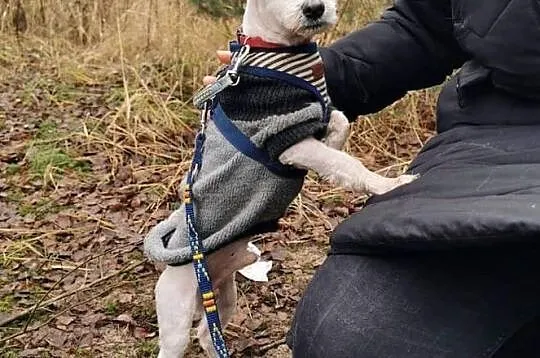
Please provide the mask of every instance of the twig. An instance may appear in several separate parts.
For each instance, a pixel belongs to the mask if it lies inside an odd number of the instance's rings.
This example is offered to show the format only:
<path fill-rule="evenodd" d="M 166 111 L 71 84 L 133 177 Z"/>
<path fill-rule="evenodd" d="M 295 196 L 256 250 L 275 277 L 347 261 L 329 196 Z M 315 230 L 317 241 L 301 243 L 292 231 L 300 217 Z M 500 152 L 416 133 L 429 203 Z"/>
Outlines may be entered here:
<path fill-rule="evenodd" d="M 249 319 L 253 319 L 253 318 L 249 302 L 243 290 L 241 289 L 239 289 L 240 294 L 241 294 L 244 299 L 247 311 L 248 311 L 248 316 L 251 318 Z"/>
<path fill-rule="evenodd" d="M 44 230 L 30 230 L 23 228 L 16 227 L 14 228 L 0 228 L 0 234 L 15 233 L 19 234 L 20 235 L 27 235 L 38 234 L 42 235 L 39 237 L 48 236 L 65 234 L 69 234 L 77 231 L 75 230 L 77 229 L 49 231 L 50 232 L 48 232 Z"/>
<path fill-rule="evenodd" d="M 169 193 L 172 189 L 174 185 L 177 181 L 177 177 L 179 176 L 182 171 L 181 165 L 177 170 L 175 174 L 169 182 L 167 186 L 167 189 L 165 193 L 159 200 L 157 206 L 156 204 L 156 208 L 144 223 L 141 227 L 139 231 L 139 234 L 141 234 L 150 222 L 154 217 L 154 215 L 158 212 L 161 205 L 165 200 Z"/>
<path fill-rule="evenodd" d="M 59 312 L 43 323 L 31 328 L 24 329 L 10 336 L 0 339 L 0 344 L 4 343 L 8 341 L 26 334 L 39 330 L 39 329 L 48 325 L 55 319 L 75 307 L 88 303 L 110 291 L 115 288 L 119 287 L 127 283 L 123 282 L 116 285 L 111 286 L 86 300 L 79 302 L 68 307 Z"/>
<path fill-rule="evenodd" d="M 25 325 L 24 330 L 26 330 L 32 320 L 36 310 L 45 299 L 55 288 L 59 286 L 61 282 L 73 273 L 89 262 L 117 250 L 122 249 L 134 244 L 130 243 L 125 245 L 124 245 L 119 248 L 115 248 L 107 250 L 97 255 L 91 256 L 76 266 L 71 270 L 64 274 L 60 279 L 55 282 L 52 286 L 41 298 L 32 309 L 30 313 L 30 316 Z M 2 322 L 0 322 L 0 326 L 3 326 Z"/>
<path fill-rule="evenodd" d="M 276 347 L 286 343 L 286 339 L 284 338 L 266 345 L 261 347 L 260 350 L 261 352 L 265 352 Z"/>
<path fill-rule="evenodd" d="M 0 322 L 0 327 L 4 326 L 12 322 L 25 317 L 31 314 L 32 316 L 38 309 L 42 309 L 51 305 L 63 299 L 102 283 L 116 276 L 132 270 L 137 267 L 147 262 L 143 260 L 130 265 L 116 272 L 110 274 L 92 282 L 88 284 L 82 286 L 74 290 L 67 292 L 43 302 L 44 301 L 39 302 L 31 308 L 25 310 L 5 319 Z M 28 328 L 29 319 L 23 331 L 24 333 Z"/>

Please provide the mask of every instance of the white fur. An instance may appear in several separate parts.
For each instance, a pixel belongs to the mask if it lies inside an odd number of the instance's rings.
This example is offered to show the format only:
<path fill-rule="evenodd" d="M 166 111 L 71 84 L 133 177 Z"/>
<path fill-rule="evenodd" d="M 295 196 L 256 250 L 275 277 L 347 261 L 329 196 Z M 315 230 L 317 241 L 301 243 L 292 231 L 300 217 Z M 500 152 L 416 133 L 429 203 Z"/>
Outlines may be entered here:
<path fill-rule="evenodd" d="M 334 25 L 337 19 L 336 10 L 336 0 L 248 0 L 242 26 L 244 32 L 247 36 L 254 37 L 261 37 L 263 40 L 288 46 L 295 45 L 308 41 L 315 35 Z M 308 19 L 303 15 L 302 8 L 318 2 L 323 3 L 325 7 L 325 11 L 322 17 L 315 22 Z"/>
<path fill-rule="evenodd" d="M 340 111 L 332 111 L 327 137 L 322 142 L 313 138 L 309 138 L 289 148 L 279 158 L 282 163 L 296 166 L 300 168 L 312 170 L 318 173 L 321 177 L 347 189 L 353 190 L 357 193 L 365 193 L 382 194 L 402 185 L 412 181 L 417 177 L 410 175 L 402 175 L 396 178 L 387 178 L 368 170 L 361 162 L 340 150 L 349 134 L 349 124 L 345 116 Z"/>
<path fill-rule="evenodd" d="M 340 150 L 349 136 L 349 124 L 342 112 L 334 111 L 331 115 L 327 136 L 322 142 L 313 138 L 309 138 L 289 148 L 279 158 L 282 163 L 315 171 L 322 177 L 358 193 L 370 193 L 381 194 L 414 180 L 415 176 L 405 175 L 395 178 L 387 178 L 370 171 L 359 161 Z M 199 320 L 197 328 L 197 336 L 201 345 L 210 358 L 216 356 L 209 334 L 198 292 L 197 283 L 192 264 L 178 267 L 167 267 L 159 278 L 155 291 L 160 340 L 160 349 L 159 358 L 181 358 L 190 340 L 190 330 L 194 320 Z M 335 23 L 336 17 L 336 0 L 248 0 L 243 23 L 244 34 L 253 37 L 261 37 L 265 41 L 287 45 L 294 45 L 310 40 L 314 35 Z M 217 263 L 217 269 L 210 271 L 218 297 L 217 302 L 223 327 L 225 327 L 234 314 L 236 306 L 236 295 L 235 272 L 245 266 L 250 254 L 246 245 L 234 243 L 235 248 L 226 247 L 219 250 L 208 258 L 210 267 Z M 316 25 L 302 14 L 302 7 L 318 1 L 323 1 L 326 11 Z M 231 259 L 231 249 L 235 256 Z"/>

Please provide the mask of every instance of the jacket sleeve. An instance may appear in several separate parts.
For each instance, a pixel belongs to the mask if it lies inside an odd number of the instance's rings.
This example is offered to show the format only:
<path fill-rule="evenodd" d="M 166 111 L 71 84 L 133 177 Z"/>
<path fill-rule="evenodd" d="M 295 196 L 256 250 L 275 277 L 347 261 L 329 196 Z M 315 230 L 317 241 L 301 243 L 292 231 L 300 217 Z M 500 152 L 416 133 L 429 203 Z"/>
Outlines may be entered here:
<path fill-rule="evenodd" d="M 349 120 L 354 120 L 359 115 L 377 112 L 401 98 L 409 91 L 433 86 L 442 83 L 452 70 L 462 65 L 466 58 L 453 35 L 452 12 L 449 0 L 396 0 L 393 6 L 385 11 L 380 20 L 350 34 L 326 48 L 321 48 L 329 94 L 334 105 L 346 114 Z"/>

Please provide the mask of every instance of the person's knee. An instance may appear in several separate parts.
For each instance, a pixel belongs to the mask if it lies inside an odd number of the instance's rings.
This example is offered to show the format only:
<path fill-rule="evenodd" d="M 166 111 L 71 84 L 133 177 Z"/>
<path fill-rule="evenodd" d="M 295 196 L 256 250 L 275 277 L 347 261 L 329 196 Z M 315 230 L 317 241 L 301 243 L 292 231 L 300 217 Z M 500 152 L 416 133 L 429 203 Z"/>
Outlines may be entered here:
<path fill-rule="evenodd" d="M 320 305 L 312 306 L 307 304 L 298 308 L 293 324 L 287 338 L 287 343 L 292 351 L 295 358 L 301 358 L 308 357 L 312 358 L 337 356 L 342 357 L 347 357 L 347 355 L 340 354 L 336 354 L 335 349 L 343 344 L 338 341 L 343 340 L 345 333 L 345 327 L 337 327 L 339 313 L 335 311 L 334 305 L 331 305 L 324 311 L 320 309 Z"/>
<path fill-rule="evenodd" d="M 347 284 L 349 275 L 354 275 L 357 268 L 347 268 L 347 260 L 336 261 L 331 256 L 319 269 L 306 291 L 297 308 L 293 323 L 287 337 L 287 343 L 293 352 L 293 357 L 298 358 L 308 357 L 312 358 L 323 357 L 353 357 L 354 352 L 350 351 L 351 343 L 349 339 L 353 338 L 353 332 L 348 333 L 351 329 L 354 330 L 355 323 L 349 320 L 350 315 L 348 302 L 351 298 L 350 285 Z"/>

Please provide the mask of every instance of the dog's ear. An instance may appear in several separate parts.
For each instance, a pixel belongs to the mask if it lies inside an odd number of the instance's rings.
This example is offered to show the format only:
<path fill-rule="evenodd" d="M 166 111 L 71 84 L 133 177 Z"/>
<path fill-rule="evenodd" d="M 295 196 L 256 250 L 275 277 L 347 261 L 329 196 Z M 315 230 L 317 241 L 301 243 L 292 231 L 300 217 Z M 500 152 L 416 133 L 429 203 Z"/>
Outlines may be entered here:
<path fill-rule="evenodd" d="M 233 242 L 230 244 L 219 249 L 208 256 L 208 269 L 213 282 L 213 286 L 217 288 L 220 286 L 224 279 L 241 269 L 256 262 L 258 258 L 256 254 L 248 250 L 248 244 L 252 239 L 248 237 Z"/>

